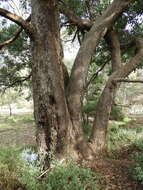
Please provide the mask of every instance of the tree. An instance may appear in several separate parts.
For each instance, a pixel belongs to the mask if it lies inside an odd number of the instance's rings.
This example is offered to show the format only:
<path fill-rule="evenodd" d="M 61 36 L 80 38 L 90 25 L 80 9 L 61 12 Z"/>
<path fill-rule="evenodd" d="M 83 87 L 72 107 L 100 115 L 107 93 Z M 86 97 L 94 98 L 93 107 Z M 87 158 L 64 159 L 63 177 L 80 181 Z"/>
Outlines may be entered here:
<path fill-rule="evenodd" d="M 12 116 L 13 115 L 12 106 L 13 103 L 17 103 L 18 99 L 20 95 L 21 94 L 17 92 L 12 89 L 8 88 L 10 89 L 6 89 L 8 90 L 3 94 L 1 94 L 1 100 L 0 104 L 3 106 L 4 105 L 8 106 L 9 112 L 9 116 Z"/>
<path fill-rule="evenodd" d="M 54 0 L 31 0 L 31 6 L 32 10 L 30 23 L 19 16 L 1 8 L 0 9 L 0 15 L 18 24 L 27 34 L 31 38 L 32 54 L 32 81 L 33 87 L 34 113 L 37 129 L 37 136 L 38 148 L 41 161 L 49 167 L 51 156 L 55 155 L 58 157 L 69 155 L 78 158 L 80 154 L 86 158 L 90 158 L 92 154 L 96 153 L 98 144 L 99 151 L 103 150 L 105 146 L 106 130 L 112 102 L 115 90 L 114 85 L 116 86 L 119 78 L 124 78 L 138 66 L 143 59 L 143 47 L 142 40 L 138 38 L 134 57 L 124 66 L 113 72 L 108 81 L 99 101 L 96 114 L 91 142 L 94 146 L 89 146 L 90 144 L 86 141 L 81 127 L 82 123 L 82 104 L 85 92 L 86 81 L 91 58 L 96 54 L 96 49 L 103 38 L 106 37 L 107 32 L 114 28 L 116 21 L 128 7 L 137 2 L 134 0 L 114 0 L 112 3 L 107 0 L 108 4 L 103 1 L 86 1 L 86 10 L 82 18 L 79 17 L 82 9 L 76 7 L 75 0 L 72 6 L 69 0 L 62 1 Z M 60 38 L 60 24 L 59 20 L 60 16 L 59 11 L 66 16 L 68 22 L 77 27 L 82 34 L 87 34 L 83 38 L 82 42 L 74 63 L 70 76 L 68 76 L 66 67 L 63 62 L 62 49 Z M 114 56 L 114 52 L 112 51 L 112 60 L 118 61 L 118 57 Z M 99 6 L 101 11 L 97 10 L 97 16 L 94 7 Z M 77 14 L 72 10 L 69 8 L 74 8 L 77 10 Z M 76 1 L 82 6 L 83 1 Z M 109 106 L 105 104 L 109 100 Z M 19 36 L 18 31 L 15 36 Z M 136 39 L 134 39 L 134 44 L 136 44 Z M 120 51 L 119 46 L 116 51 Z M 3 45 L 8 44 L 6 41 Z M 13 41 L 14 37 L 10 42 L 11 43 Z"/>

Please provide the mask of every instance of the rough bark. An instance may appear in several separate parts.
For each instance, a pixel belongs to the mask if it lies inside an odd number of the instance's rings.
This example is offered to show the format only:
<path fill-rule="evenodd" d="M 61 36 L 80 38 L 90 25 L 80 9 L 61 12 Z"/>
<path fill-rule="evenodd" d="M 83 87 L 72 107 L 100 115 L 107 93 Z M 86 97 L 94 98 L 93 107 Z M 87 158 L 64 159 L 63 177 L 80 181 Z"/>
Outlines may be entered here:
<path fill-rule="evenodd" d="M 67 128 L 69 125 L 69 116 L 66 103 L 64 91 L 64 85 L 62 63 L 61 56 L 59 32 L 58 11 L 57 0 L 50 1 L 52 0 L 36 0 L 32 2 L 32 23 L 35 28 L 35 39 L 32 46 L 33 60 L 32 70 L 33 86 L 34 112 L 35 119 L 37 127 L 37 140 L 40 158 L 42 162 L 48 162 L 43 164 L 49 165 L 48 161 L 56 154 L 62 155 L 66 149 L 67 132 Z"/>
<path fill-rule="evenodd" d="M 92 145 L 93 148 L 96 153 L 100 153 L 106 149 L 107 141 L 107 130 L 109 118 L 113 101 L 118 86 L 117 82 L 118 78 L 124 78 L 128 76 L 134 69 L 138 67 L 143 59 L 143 43 L 142 39 L 138 40 L 138 52 L 126 65 L 122 66 L 121 67 L 120 60 L 121 60 L 120 56 L 120 52 L 119 43 L 117 43 L 117 37 L 115 40 L 115 37 L 112 32 L 112 37 L 111 39 L 113 40 L 111 44 L 114 49 L 112 47 L 112 62 L 114 65 L 114 71 L 110 78 L 109 79 L 104 89 L 97 105 L 95 117 L 93 127 L 91 139 Z"/>

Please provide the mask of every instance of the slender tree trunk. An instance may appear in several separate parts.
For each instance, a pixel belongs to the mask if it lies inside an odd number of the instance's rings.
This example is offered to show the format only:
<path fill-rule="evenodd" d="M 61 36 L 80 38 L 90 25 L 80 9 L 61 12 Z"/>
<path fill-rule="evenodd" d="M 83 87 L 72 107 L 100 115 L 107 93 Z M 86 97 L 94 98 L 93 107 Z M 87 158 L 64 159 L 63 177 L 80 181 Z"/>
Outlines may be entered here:
<path fill-rule="evenodd" d="M 9 110 L 9 116 L 12 116 L 12 109 L 11 104 L 8 104 Z"/>
<path fill-rule="evenodd" d="M 107 142 L 107 130 L 109 118 L 113 101 L 115 97 L 116 92 L 119 86 L 117 82 L 118 78 L 124 78 L 128 76 L 134 69 L 138 67 L 143 59 L 143 44 L 142 40 L 138 40 L 138 51 L 137 53 L 126 65 L 122 66 L 121 65 L 120 50 L 119 41 L 117 41 L 117 37 L 112 33 L 111 39 L 112 55 L 112 61 L 115 65 L 113 74 L 110 77 L 103 91 L 96 108 L 96 112 L 95 116 L 91 138 L 92 146 L 94 150 L 97 154 L 103 152 L 107 147 L 106 148 Z"/>
<path fill-rule="evenodd" d="M 111 110 L 114 97 L 117 86 L 117 85 L 111 82 L 113 81 L 109 79 L 109 80 L 106 85 L 106 86 L 103 91 L 98 103 L 96 107 L 96 112 L 94 120 L 92 133 L 91 137 L 92 147 L 96 153 L 97 154 L 103 152 L 105 149 L 106 151 L 107 139 L 107 128 L 110 115 Z"/>

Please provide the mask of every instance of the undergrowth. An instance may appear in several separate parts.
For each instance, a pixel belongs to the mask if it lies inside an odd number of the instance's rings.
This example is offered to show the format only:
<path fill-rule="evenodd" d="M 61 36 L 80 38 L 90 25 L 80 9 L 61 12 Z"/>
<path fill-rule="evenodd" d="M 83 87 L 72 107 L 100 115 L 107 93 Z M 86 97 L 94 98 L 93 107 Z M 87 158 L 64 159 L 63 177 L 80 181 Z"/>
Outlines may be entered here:
<path fill-rule="evenodd" d="M 132 160 L 136 162 L 136 165 L 135 166 L 131 168 L 131 171 L 133 179 L 134 179 L 138 181 L 143 185 L 143 141 L 142 139 L 136 143 L 137 149 L 137 150 L 132 156 Z"/>
<path fill-rule="evenodd" d="M 2 148 L 4 149 L 0 149 L 0 189 L 7 190 L 14 190 L 20 188 L 18 187 L 22 187 L 28 190 L 62 190 L 96 190 L 98 189 L 97 182 L 99 180 L 99 176 L 95 173 L 88 169 L 81 168 L 76 165 L 76 164 L 72 162 L 64 163 L 61 164 L 60 162 L 56 161 L 52 164 L 52 168 L 48 171 L 44 178 L 39 178 L 39 177 L 41 173 L 40 164 L 36 160 L 29 162 L 22 155 L 23 149 L 21 148 Z M 31 154 L 33 151 L 35 150 L 31 150 Z"/>
<path fill-rule="evenodd" d="M 122 124 L 122 121 L 121 123 L 117 123 L 113 125 L 109 126 L 108 131 L 108 150 L 112 152 L 113 151 L 117 151 L 118 149 L 127 148 L 133 148 L 131 147 L 137 146 L 138 142 L 142 139 L 143 135 L 143 126 L 135 127 L 129 127 L 125 125 Z"/>
<path fill-rule="evenodd" d="M 134 164 L 130 166 L 129 170 L 133 179 L 136 180 L 142 184 L 143 184 L 143 126 L 142 124 L 134 126 L 132 125 L 123 125 L 120 123 L 116 123 L 116 124 L 109 126 L 108 133 L 109 134 L 108 139 L 108 148 L 110 156 L 118 157 L 118 156 L 122 155 L 122 154 L 124 150 L 126 151 L 125 155 L 128 160 L 132 160 Z"/>

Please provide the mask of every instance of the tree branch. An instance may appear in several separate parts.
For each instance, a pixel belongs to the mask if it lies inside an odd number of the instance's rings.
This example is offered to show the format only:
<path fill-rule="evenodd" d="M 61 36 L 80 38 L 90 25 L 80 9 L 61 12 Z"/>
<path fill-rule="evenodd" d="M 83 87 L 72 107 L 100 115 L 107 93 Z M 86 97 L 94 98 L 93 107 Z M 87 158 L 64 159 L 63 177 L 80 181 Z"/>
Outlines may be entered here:
<path fill-rule="evenodd" d="M 18 29 L 16 33 L 11 39 L 7 40 L 4 42 L 0 43 L 0 50 L 5 46 L 9 45 L 11 43 L 17 39 L 22 31 L 23 31 L 23 28 L 19 28 L 21 29 Z"/>
<path fill-rule="evenodd" d="M 111 77 L 111 81 L 114 83 L 119 82 L 118 80 L 126 78 L 132 71 L 138 67 L 143 60 L 143 39 L 138 38 L 138 40 L 137 38 L 135 44 L 137 45 L 135 46 L 137 49 L 135 56 L 130 59 L 128 63 L 127 63 L 123 66 L 116 72 L 113 73 Z M 140 81 L 139 79 L 138 82 Z"/>
<path fill-rule="evenodd" d="M 5 86 L 3 90 L 5 93 L 6 89 L 7 89 L 14 86 L 19 83 L 20 84 L 28 80 L 30 80 L 30 79 L 32 75 L 32 74 L 31 72 L 28 76 L 22 77 L 21 78 L 11 82 L 11 83 L 5 85 L 4 83 L 0 83 L 0 86 Z"/>
<path fill-rule="evenodd" d="M 132 105 L 130 104 L 118 104 L 114 103 L 113 105 L 115 106 L 126 107 L 130 107 Z"/>
<path fill-rule="evenodd" d="M 0 50 L 5 46 L 9 45 L 10 44 L 17 39 L 23 30 L 23 28 L 19 28 L 15 34 L 12 38 L 1 43 L 0 44 Z M 26 20 L 26 21 L 30 21 L 31 20 L 31 16 L 29 16 Z"/>
<path fill-rule="evenodd" d="M 64 14 L 68 19 L 71 24 L 76 26 L 81 29 L 90 30 L 93 24 L 94 23 L 89 20 L 87 19 L 82 19 L 78 16 L 74 14 L 74 13 L 71 9 L 67 8 L 61 6 L 60 9 L 60 13 Z"/>
<path fill-rule="evenodd" d="M 106 65 L 111 59 L 111 57 L 107 59 L 104 63 L 105 64 L 101 64 L 103 65 L 98 69 L 97 70 L 91 77 L 89 81 L 87 82 L 86 87 L 87 89 L 88 87 L 92 81 L 94 81 L 97 77 L 99 73 L 103 70 Z"/>
<path fill-rule="evenodd" d="M 109 47 L 111 53 L 112 61 L 112 73 L 116 71 L 122 67 L 121 57 L 121 53 L 120 42 L 118 38 L 118 34 L 117 36 L 116 31 L 112 30 L 109 30 L 106 35 L 105 38 L 106 41 Z"/>
<path fill-rule="evenodd" d="M 133 83 L 143 83 L 143 80 L 132 80 L 120 78 L 119 79 L 115 79 L 115 82 L 120 82 Z"/>
<path fill-rule="evenodd" d="M 34 30 L 33 26 L 26 21 L 21 17 L 4 9 L 0 8 L 0 15 L 14 22 L 23 28 L 27 34 L 28 34 L 30 38 L 34 38 Z"/>

